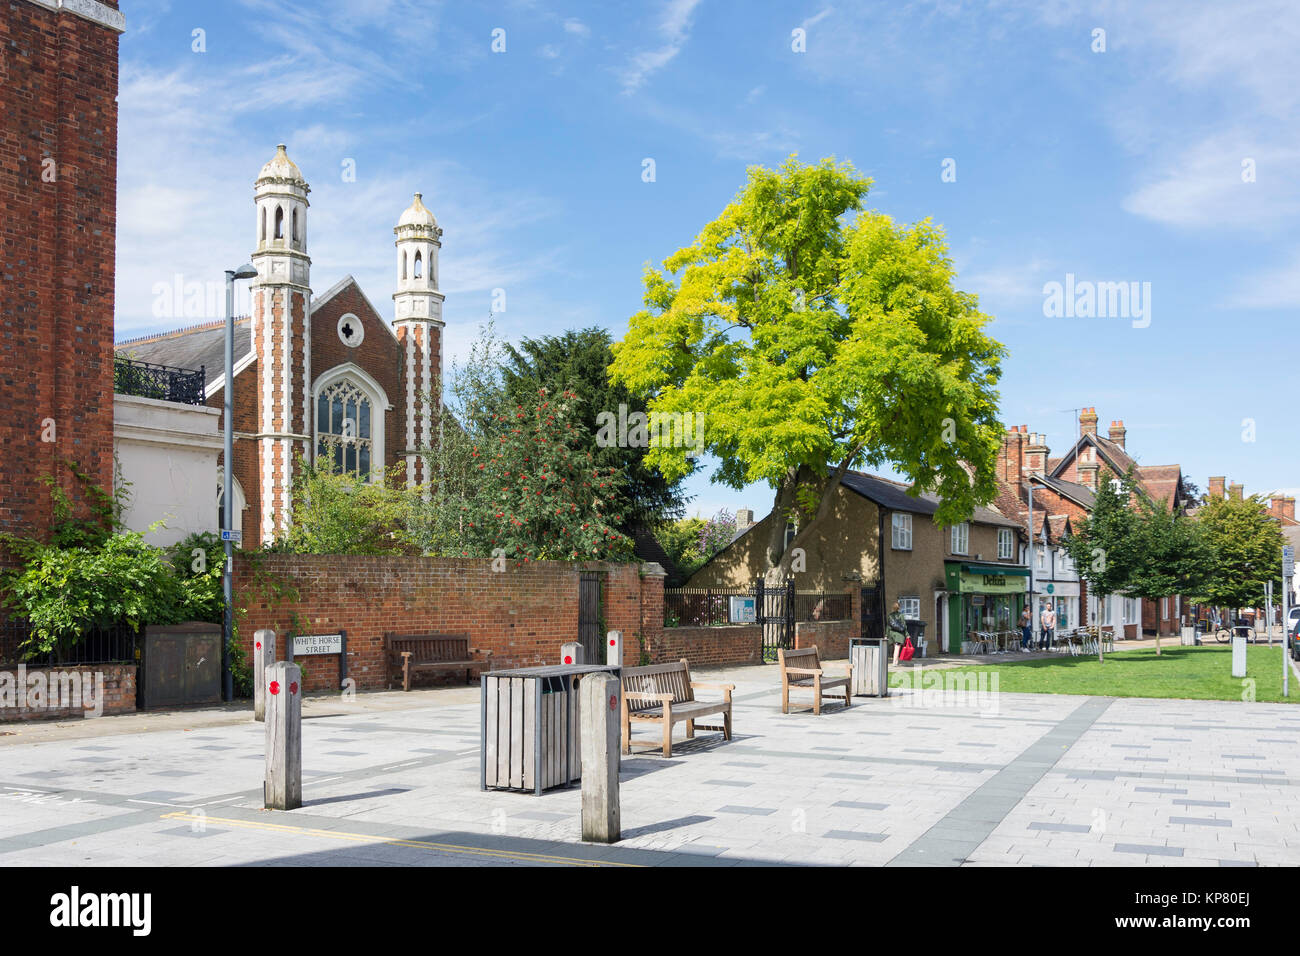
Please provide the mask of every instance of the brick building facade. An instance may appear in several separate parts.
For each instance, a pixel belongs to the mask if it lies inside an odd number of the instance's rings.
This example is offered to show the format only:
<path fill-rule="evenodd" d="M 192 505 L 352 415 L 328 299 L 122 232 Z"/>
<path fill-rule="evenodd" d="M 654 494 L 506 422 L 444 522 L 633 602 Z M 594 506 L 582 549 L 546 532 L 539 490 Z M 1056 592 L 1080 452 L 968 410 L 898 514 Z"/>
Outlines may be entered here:
<path fill-rule="evenodd" d="M 254 201 L 255 246 L 251 257 L 258 274 L 251 287 L 252 315 L 237 321 L 234 356 L 234 527 L 243 532 L 246 547 L 269 542 L 288 529 L 292 511 L 291 490 L 298 461 L 330 460 L 334 469 L 376 480 L 386 468 L 403 465 L 406 482 L 423 483 L 421 450 L 432 444 L 433 407 L 442 371 L 442 294 L 438 289 L 438 256 L 442 231 L 418 193 L 395 227 L 397 254 L 393 317 L 390 322 L 349 275 L 318 296 L 312 293 L 307 235 L 310 187 L 281 144 L 256 179 Z M 184 368 L 204 367 L 208 378 L 206 403 L 221 410 L 225 402 L 224 322 L 219 321 L 118 343 L 119 352 L 144 361 Z M 212 489 L 214 511 L 219 507 L 218 488 Z"/>
<path fill-rule="evenodd" d="M 0 21 L 0 110 L 6 118 L 0 133 L 0 202 L 5 229 L 0 250 L 0 415 L 0 532 L 31 534 L 49 528 L 50 504 L 40 477 L 54 475 L 75 503 L 81 487 L 62 463 L 71 459 L 100 487 L 111 488 L 113 475 L 113 413 L 112 376 L 116 207 L 118 40 L 125 23 L 115 1 L 10 0 Z"/>

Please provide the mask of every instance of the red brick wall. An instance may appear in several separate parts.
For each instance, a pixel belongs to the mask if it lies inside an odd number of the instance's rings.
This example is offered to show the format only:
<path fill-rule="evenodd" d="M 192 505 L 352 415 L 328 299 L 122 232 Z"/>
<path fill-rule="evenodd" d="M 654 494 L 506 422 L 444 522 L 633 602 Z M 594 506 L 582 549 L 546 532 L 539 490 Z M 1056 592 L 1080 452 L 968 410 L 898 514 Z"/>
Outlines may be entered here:
<path fill-rule="evenodd" d="M 103 698 L 101 716 L 136 712 L 136 682 L 137 664 L 123 665 L 93 665 L 56 668 L 32 667 L 20 670 L 16 667 L 6 668 L 4 673 L 16 682 L 14 706 L 9 706 L 7 699 L 0 695 L 0 722 L 21 720 L 89 718 L 92 714 L 82 706 L 30 708 L 26 706 L 25 679 L 40 674 L 46 675 L 46 687 L 50 686 L 48 675 L 79 673 L 85 676 L 80 679 L 94 682 L 96 674 L 103 674 Z M 46 702 L 50 704 L 52 696 L 47 691 Z M 57 678 L 53 685 L 59 686 Z M 93 693 L 99 694 L 97 686 Z"/>
<path fill-rule="evenodd" d="M 691 668 L 741 664 L 761 664 L 762 628 L 758 624 L 718 627 L 696 626 L 661 628 L 658 636 L 652 636 L 646 641 L 647 663 L 664 663 L 686 658 Z M 624 663 L 634 666 L 639 663 L 636 644 L 629 642 Z"/>
<path fill-rule="evenodd" d="M 112 486 L 112 397 L 118 61 L 118 35 L 110 29 L 65 11 L 57 12 L 30 2 L 9 2 L 0 20 L 0 195 L 4 226 L 0 246 L 0 418 L 0 532 L 31 533 L 49 527 L 49 498 L 37 476 L 55 473 L 58 460 L 73 458 L 105 489 Z M 54 419 L 57 441 L 41 442 L 42 420 Z M 45 159 L 53 160 L 56 181 L 43 180 Z M 71 495 L 79 486 L 65 473 L 60 479 Z"/>
<path fill-rule="evenodd" d="M 255 629 L 266 627 L 287 635 L 297 612 L 301 633 L 331 633 L 347 630 L 350 675 L 361 689 L 387 687 L 383 647 L 383 633 L 464 633 L 470 636 L 470 646 L 493 650 L 492 666 L 500 668 L 556 663 L 561 643 L 577 640 L 579 572 L 586 569 L 604 571 L 605 627 L 624 629 L 628 654 L 634 653 L 642 583 L 636 565 L 536 562 L 493 573 L 489 560 L 381 556 L 293 555 L 261 554 L 253 560 L 237 555 L 234 576 L 235 604 L 248 610 L 239 623 L 239 640 L 248 651 Z M 338 657 L 307 656 L 307 690 L 338 688 Z M 301 600 L 272 605 L 257 584 L 258 575 L 293 584 Z M 661 589 L 661 578 L 647 577 L 645 587 Z"/>
<path fill-rule="evenodd" d="M 835 660 L 848 658 L 849 639 L 859 637 L 861 626 L 859 621 L 846 619 L 836 621 L 796 622 L 795 649 L 802 649 L 817 646 L 820 660 Z"/>

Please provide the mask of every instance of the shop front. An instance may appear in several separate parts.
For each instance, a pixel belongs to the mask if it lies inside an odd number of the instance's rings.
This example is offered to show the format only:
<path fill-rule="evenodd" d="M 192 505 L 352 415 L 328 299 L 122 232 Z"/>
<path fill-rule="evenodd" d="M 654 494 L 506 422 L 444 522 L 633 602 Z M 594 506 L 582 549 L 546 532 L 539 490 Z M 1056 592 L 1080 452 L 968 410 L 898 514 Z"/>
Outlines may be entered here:
<path fill-rule="evenodd" d="M 950 561 L 944 563 L 949 605 L 946 650 L 951 653 L 961 653 L 964 647 L 1008 646 L 1019 641 L 1018 620 L 1026 601 L 1029 571 L 1026 567 Z"/>
<path fill-rule="evenodd" d="M 1080 587 L 1078 581 L 1041 581 L 1035 580 L 1036 609 L 1035 627 L 1039 627 L 1037 614 L 1049 604 L 1056 610 L 1057 634 L 1080 627 L 1079 607 Z"/>

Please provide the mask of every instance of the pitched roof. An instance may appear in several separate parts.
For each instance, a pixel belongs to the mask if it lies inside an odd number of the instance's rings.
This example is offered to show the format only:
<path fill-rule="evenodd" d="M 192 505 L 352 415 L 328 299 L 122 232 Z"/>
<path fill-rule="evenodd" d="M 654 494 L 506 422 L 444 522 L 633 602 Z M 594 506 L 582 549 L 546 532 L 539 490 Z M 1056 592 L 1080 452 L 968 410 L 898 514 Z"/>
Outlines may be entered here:
<path fill-rule="evenodd" d="M 1140 483 L 1151 498 L 1165 505 L 1169 505 L 1176 500 L 1181 484 L 1181 465 L 1159 465 L 1157 466 L 1138 466 L 1137 473 Z"/>
<path fill-rule="evenodd" d="M 932 493 L 922 491 L 916 498 L 908 493 L 909 485 L 855 471 L 847 471 L 841 483 L 864 497 L 889 510 L 908 512 L 915 514 L 932 515 L 937 512 L 941 499 Z M 977 506 L 970 519 L 974 523 L 1013 527 L 1017 523 L 994 508 Z"/>
<path fill-rule="evenodd" d="M 223 319 L 208 322 L 164 333 L 144 336 L 115 343 L 115 353 L 151 363 L 195 370 L 204 367 L 206 381 L 210 384 L 224 374 L 224 335 L 225 323 Z M 251 351 L 251 319 L 247 316 L 235 318 L 234 326 L 234 355 L 236 364 Z"/>
<path fill-rule="evenodd" d="M 1046 475 L 1039 475 L 1034 478 L 1053 491 L 1079 504 L 1090 511 L 1096 502 L 1096 494 L 1085 485 L 1071 481 Z"/>

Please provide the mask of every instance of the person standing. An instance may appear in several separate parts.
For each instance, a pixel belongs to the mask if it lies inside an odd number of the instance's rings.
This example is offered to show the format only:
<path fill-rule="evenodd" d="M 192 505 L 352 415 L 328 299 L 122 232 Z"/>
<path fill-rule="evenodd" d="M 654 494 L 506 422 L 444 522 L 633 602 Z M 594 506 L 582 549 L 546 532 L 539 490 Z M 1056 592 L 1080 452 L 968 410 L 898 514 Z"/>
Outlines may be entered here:
<path fill-rule="evenodd" d="M 1029 604 L 1026 604 L 1021 614 L 1019 623 L 1022 635 L 1021 642 L 1021 648 L 1022 652 L 1026 652 L 1030 650 L 1030 646 L 1033 638 L 1033 617 L 1032 610 Z"/>
<path fill-rule="evenodd" d="M 893 664 L 897 667 L 902 647 L 906 639 L 906 626 L 900 603 L 895 601 L 887 620 L 887 638 L 893 645 Z"/>
<path fill-rule="evenodd" d="M 1042 632 L 1042 640 L 1039 648 L 1050 650 L 1053 644 L 1053 634 L 1056 624 L 1056 613 L 1053 605 L 1049 602 L 1045 605 L 1040 617 L 1040 621 Z"/>

